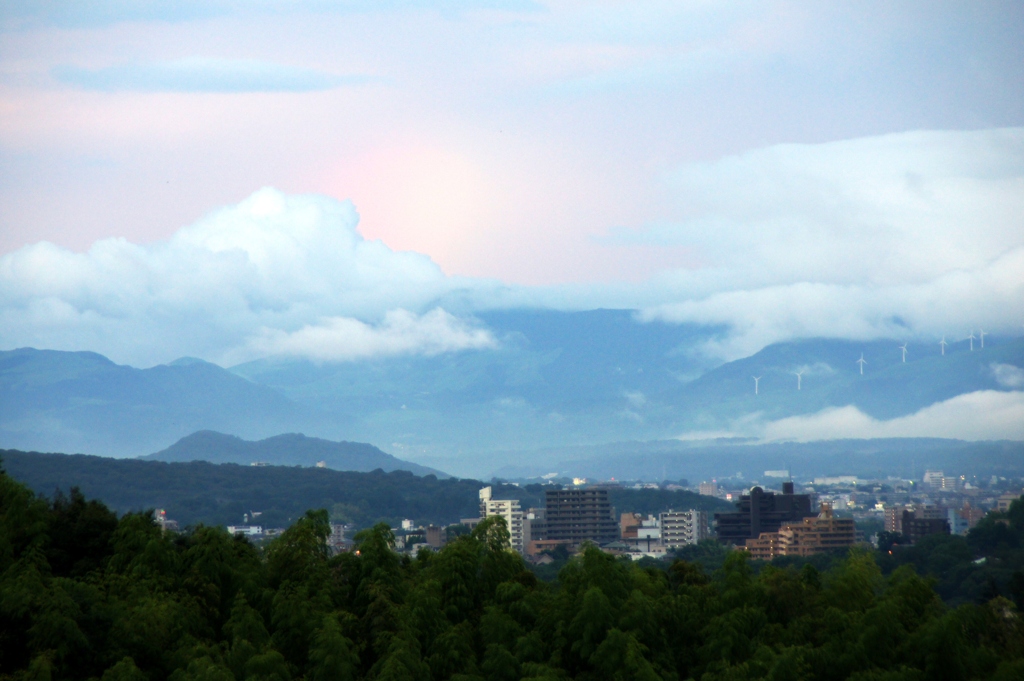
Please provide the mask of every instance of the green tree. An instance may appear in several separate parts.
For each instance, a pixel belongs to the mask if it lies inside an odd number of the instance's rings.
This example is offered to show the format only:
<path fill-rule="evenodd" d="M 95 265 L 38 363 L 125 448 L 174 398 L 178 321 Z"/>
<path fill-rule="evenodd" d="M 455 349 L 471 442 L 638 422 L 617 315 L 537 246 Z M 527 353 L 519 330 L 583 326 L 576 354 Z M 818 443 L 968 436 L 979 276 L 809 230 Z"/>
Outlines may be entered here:
<path fill-rule="evenodd" d="M 134 661 L 131 657 L 124 657 L 123 659 L 106 670 L 101 677 L 101 681 L 148 681 L 147 677 L 136 665 Z"/>
<path fill-rule="evenodd" d="M 341 628 L 335 617 L 329 615 L 324 617 L 322 626 L 315 634 L 309 656 L 309 665 L 307 677 L 310 681 L 354 681 L 357 677 L 359 666 L 359 657 L 352 641 L 343 635 Z"/>

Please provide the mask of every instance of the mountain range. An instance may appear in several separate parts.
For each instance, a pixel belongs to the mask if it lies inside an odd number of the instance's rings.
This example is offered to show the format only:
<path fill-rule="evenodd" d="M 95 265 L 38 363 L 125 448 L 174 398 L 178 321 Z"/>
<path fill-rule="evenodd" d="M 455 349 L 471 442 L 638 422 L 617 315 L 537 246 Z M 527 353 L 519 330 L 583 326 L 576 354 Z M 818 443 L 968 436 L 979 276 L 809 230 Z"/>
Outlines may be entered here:
<path fill-rule="evenodd" d="M 987 337 L 985 349 L 960 341 L 950 344 L 942 355 L 937 341 L 910 341 L 904 363 L 899 339 L 864 341 L 812 338 L 772 344 L 747 358 L 716 363 L 702 350 L 722 336 L 724 329 L 642 321 L 630 310 L 492 312 L 477 319 L 497 340 L 492 348 L 430 355 L 380 357 L 353 362 L 319 363 L 297 358 L 271 357 L 227 368 L 189 358 L 150 368 L 123 367 L 95 353 L 24 349 L 0 352 L 0 447 L 136 457 L 160 451 L 196 431 L 216 431 L 255 441 L 286 433 L 304 433 L 312 438 L 372 443 L 399 458 L 462 475 L 488 475 L 530 452 L 562 448 L 604 446 L 608 443 L 672 441 L 689 432 L 729 432 L 732 424 L 755 418 L 767 421 L 852 405 L 871 418 L 886 419 L 909 415 L 940 401 L 975 391 L 1013 391 L 1024 387 L 1024 339 Z M 857 361 L 863 353 L 866 362 L 862 376 Z"/>

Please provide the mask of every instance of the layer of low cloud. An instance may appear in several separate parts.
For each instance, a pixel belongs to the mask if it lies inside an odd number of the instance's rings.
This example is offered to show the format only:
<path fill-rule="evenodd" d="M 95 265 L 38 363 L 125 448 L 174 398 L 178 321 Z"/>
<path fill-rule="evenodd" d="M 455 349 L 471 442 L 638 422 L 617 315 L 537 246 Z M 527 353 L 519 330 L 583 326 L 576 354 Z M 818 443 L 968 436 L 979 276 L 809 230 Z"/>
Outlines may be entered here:
<path fill-rule="evenodd" d="M 318 361 L 350 361 L 375 357 L 411 354 L 432 355 L 465 350 L 477 350 L 496 347 L 496 340 L 487 330 L 475 328 L 439 307 L 419 316 L 406 310 L 390 310 L 379 325 L 371 325 L 352 318 L 338 317 L 324 320 L 316 325 L 309 325 L 291 333 L 275 329 L 266 329 L 250 343 L 250 349 L 261 355 L 295 356 L 308 358 Z"/>
<path fill-rule="evenodd" d="M 790 417 L 764 424 L 758 434 L 767 441 L 811 441 L 829 439 L 862 438 L 933 437 L 969 440 L 1024 439 L 1024 392 L 978 391 L 961 395 L 929 406 L 911 415 L 890 420 L 874 419 L 852 406 L 827 409 L 812 415 Z"/>
<path fill-rule="evenodd" d="M 190 57 L 177 60 L 123 64 L 94 69 L 65 65 L 53 69 L 53 76 L 61 82 L 89 90 L 108 92 L 120 91 L 218 93 L 264 92 L 303 92 L 325 90 L 343 85 L 360 84 L 369 81 L 365 76 L 340 76 L 309 69 L 257 60 Z"/>

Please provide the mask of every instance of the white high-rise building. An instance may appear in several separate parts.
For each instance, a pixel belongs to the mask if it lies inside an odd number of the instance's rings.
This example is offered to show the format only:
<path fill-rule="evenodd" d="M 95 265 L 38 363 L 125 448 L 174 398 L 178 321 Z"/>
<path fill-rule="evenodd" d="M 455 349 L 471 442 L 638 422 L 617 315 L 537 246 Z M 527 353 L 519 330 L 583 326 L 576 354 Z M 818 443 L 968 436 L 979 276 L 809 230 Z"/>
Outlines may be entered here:
<path fill-rule="evenodd" d="M 661 536 L 662 542 L 667 549 L 674 549 L 687 545 L 696 544 L 702 540 L 710 537 L 708 512 L 699 510 L 671 511 L 660 513 Z"/>
<path fill-rule="evenodd" d="M 524 532 L 524 515 L 521 509 L 519 500 L 500 500 L 492 498 L 492 488 L 488 486 L 479 490 L 480 506 L 480 515 L 482 519 L 492 516 L 500 516 L 505 519 L 510 535 L 510 541 L 512 548 L 521 554 L 525 553 Z"/>

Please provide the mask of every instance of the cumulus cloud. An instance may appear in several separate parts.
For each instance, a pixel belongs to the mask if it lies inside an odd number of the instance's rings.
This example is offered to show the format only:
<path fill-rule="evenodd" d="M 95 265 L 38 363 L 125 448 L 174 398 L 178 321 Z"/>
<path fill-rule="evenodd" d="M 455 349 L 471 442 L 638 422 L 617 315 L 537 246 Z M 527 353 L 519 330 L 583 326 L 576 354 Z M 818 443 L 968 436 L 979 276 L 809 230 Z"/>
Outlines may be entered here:
<path fill-rule="evenodd" d="M 686 246 L 701 266 L 664 275 L 658 283 L 678 299 L 647 306 L 642 319 L 728 325 L 734 333 L 706 350 L 729 358 L 747 354 L 770 342 L 800 336 L 841 336 L 857 338 L 953 333 L 981 324 L 1007 329 L 1016 327 L 1024 311 L 1024 128 L 962 132 L 917 132 L 814 145 L 782 145 L 680 169 L 671 180 L 682 219 L 635 231 L 619 230 L 608 237 L 616 243 L 667 244 Z"/>
<path fill-rule="evenodd" d="M 96 91 L 187 92 L 235 93 L 246 92 L 305 92 L 329 89 L 340 85 L 365 83 L 369 79 L 364 76 L 340 76 L 309 69 L 257 60 L 190 57 L 184 59 L 126 64 L 91 69 L 68 65 L 53 68 L 53 76 L 61 82 Z"/>
<path fill-rule="evenodd" d="M 379 356 L 411 354 L 435 355 L 447 352 L 495 347 L 496 341 L 488 331 L 472 327 L 439 307 L 419 317 L 406 310 L 390 310 L 379 325 L 373 326 L 355 319 L 339 317 L 325 320 L 316 325 L 309 325 L 291 333 L 275 329 L 265 329 L 261 336 L 251 342 L 250 347 L 259 354 L 300 356 L 322 361 L 347 361 Z"/>
<path fill-rule="evenodd" d="M 999 385 L 1006 388 L 1015 389 L 1019 389 L 1024 388 L 1024 369 L 1009 364 L 997 363 L 991 363 L 990 369 L 994 378 Z"/>
<path fill-rule="evenodd" d="M 852 406 L 827 409 L 812 415 L 790 417 L 766 423 L 759 429 L 761 438 L 770 441 L 810 441 L 828 439 L 861 438 L 932 437 L 969 440 L 1024 439 L 1024 392 L 979 391 L 961 395 L 929 406 L 911 415 L 888 420 L 874 419 Z"/>
<path fill-rule="evenodd" d="M 248 359 L 272 351 L 326 358 L 348 356 L 341 346 L 350 342 L 354 356 L 399 352 L 431 352 L 483 346 L 485 338 L 442 310 L 431 311 L 445 294 L 456 294 L 467 283 L 446 276 L 428 257 L 416 253 L 392 251 L 379 241 L 365 241 L 356 230 L 358 217 L 352 204 L 318 196 L 289 196 L 266 188 L 238 204 L 214 212 L 163 242 L 140 246 L 118 238 L 99 241 L 86 253 L 77 253 L 43 242 L 0 257 L 0 343 L 7 347 L 28 346 L 99 351 L 119 361 L 145 365 L 189 354 L 221 362 Z M 313 351 L 318 340 L 325 347 Z"/>

